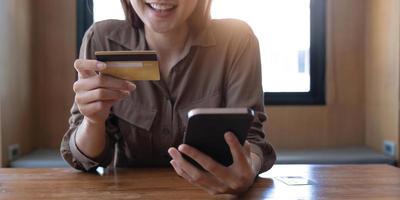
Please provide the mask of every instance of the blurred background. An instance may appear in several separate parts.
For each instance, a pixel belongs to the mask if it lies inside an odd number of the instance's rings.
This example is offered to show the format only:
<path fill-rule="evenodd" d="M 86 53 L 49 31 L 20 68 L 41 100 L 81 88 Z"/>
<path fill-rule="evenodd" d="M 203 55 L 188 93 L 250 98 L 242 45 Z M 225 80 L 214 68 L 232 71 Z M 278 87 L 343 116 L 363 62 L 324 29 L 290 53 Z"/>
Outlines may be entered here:
<path fill-rule="evenodd" d="M 353 163 L 381 163 L 396 164 L 399 158 L 400 126 L 399 106 L 400 100 L 400 0 L 213 0 L 212 18 L 239 18 L 250 24 L 259 39 L 263 66 L 263 85 L 266 103 L 265 109 L 270 119 L 264 124 L 268 139 L 278 151 L 278 163 L 318 163 L 322 164 Z M 124 19 L 119 0 L 0 0 L 0 153 L 1 167 L 49 167 L 66 166 L 60 157 L 58 151 L 61 139 L 68 127 L 69 110 L 74 98 L 72 85 L 76 77 L 73 63 L 76 58 L 82 34 L 91 23 L 108 19 Z"/>

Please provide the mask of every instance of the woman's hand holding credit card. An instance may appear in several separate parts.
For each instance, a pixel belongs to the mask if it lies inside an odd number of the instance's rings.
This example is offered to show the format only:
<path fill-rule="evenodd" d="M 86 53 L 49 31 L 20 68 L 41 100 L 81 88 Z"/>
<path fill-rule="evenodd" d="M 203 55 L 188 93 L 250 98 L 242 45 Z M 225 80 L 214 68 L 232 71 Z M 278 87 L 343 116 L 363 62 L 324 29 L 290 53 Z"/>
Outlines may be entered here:
<path fill-rule="evenodd" d="M 95 53 L 96 60 L 84 60 L 80 59 L 75 62 L 74 66 L 78 74 L 78 78 L 73 87 L 76 94 L 75 101 L 80 111 L 90 122 L 97 123 L 104 123 L 108 116 L 112 105 L 119 100 L 126 97 L 137 88 L 131 81 L 160 80 L 160 75 L 157 55 L 155 51 L 100 51 Z"/>
<path fill-rule="evenodd" d="M 74 84 L 73 88 L 76 94 L 75 99 L 76 105 L 81 113 L 84 117 L 79 127 L 75 138 L 77 147 L 87 156 L 95 158 L 101 154 L 106 144 L 105 134 L 106 130 L 105 123 L 110 113 L 111 107 L 118 101 L 129 96 L 131 92 L 136 91 L 136 85 L 130 81 L 137 80 L 155 80 L 159 79 L 159 73 L 157 57 L 155 53 L 150 54 L 151 61 L 145 62 L 150 57 L 146 57 L 147 53 L 133 52 L 96 52 L 96 60 L 76 60 L 74 66 L 78 74 L 78 79 Z"/>
<path fill-rule="evenodd" d="M 78 74 L 78 80 L 74 83 L 73 88 L 75 95 L 75 101 L 79 110 L 88 122 L 95 124 L 104 124 L 104 123 L 108 116 L 111 108 L 114 103 L 126 97 L 136 89 L 136 85 L 129 81 L 103 75 L 100 73 L 108 68 L 106 63 L 95 60 L 84 60 L 80 59 L 75 61 L 74 66 Z"/>

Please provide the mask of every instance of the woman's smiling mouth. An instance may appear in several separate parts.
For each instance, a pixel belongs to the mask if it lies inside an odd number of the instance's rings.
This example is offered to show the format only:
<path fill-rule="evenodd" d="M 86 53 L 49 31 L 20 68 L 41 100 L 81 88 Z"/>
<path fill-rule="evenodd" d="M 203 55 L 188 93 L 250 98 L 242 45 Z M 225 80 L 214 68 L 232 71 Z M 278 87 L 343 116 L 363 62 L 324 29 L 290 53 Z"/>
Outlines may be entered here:
<path fill-rule="evenodd" d="M 178 6 L 176 5 L 171 3 L 167 3 L 163 2 L 164 3 L 152 2 L 146 2 L 145 4 L 154 11 L 159 12 L 168 12 L 173 10 Z"/>

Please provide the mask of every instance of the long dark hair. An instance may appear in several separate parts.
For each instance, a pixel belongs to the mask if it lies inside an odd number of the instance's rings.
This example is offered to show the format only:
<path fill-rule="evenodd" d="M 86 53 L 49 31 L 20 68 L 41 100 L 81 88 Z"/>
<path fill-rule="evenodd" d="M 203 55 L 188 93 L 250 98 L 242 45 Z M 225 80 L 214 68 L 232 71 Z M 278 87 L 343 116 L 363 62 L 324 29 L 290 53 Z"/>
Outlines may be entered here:
<path fill-rule="evenodd" d="M 211 0 L 198 0 L 197 6 L 192 14 L 189 18 L 189 26 L 195 31 L 199 31 L 201 30 L 207 25 L 211 18 L 210 10 L 211 8 Z M 122 6 L 123 7 L 126 18 L 127 21 L 135 28 L 143 28 L 144 26 L 143 22 L 139 17 L 133 8 L 130 2 L 130 0 L 121 0 Z"/>

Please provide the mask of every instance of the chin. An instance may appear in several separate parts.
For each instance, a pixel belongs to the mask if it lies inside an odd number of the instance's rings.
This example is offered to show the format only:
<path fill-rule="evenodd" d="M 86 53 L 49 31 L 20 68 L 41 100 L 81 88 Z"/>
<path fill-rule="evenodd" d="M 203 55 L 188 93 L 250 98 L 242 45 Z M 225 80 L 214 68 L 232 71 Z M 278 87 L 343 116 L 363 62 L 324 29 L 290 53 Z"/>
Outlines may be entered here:
<path fill-rule="evenodd" d="M 166 33 L 172 31 L 174 28 L 172 26 L 168 25 L 152 25 L 150 26 L 151 30 L 153 30 L 154 32 L 161 33 Z"/>

